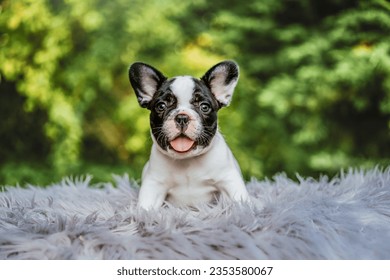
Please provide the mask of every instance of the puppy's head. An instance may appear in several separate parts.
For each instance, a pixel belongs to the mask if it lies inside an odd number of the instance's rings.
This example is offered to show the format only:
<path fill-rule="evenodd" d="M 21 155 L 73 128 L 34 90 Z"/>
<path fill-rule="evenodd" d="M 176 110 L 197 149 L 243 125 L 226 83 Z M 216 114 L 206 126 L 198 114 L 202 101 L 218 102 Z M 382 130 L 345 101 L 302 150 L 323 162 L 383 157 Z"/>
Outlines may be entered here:
<path fill-rule="evenodd" d="M 239 72 L 237 64 L 231 61 L 224 61 L 212 67 L 200 80 L 190 76 L 180 76 L 169 79 L 152 66 L 139 62 L 132 64 L 129 70 L 129 76 L 130 82 L 136 94 L 140 106 L 150 110 L 150 123 L 153 140 L 163 153 L 174 158 L 186 158 L 199 155 L 206 152 L 217 130 L 217 113 L 220 108 L 229 105 L 238 80 Z"/>

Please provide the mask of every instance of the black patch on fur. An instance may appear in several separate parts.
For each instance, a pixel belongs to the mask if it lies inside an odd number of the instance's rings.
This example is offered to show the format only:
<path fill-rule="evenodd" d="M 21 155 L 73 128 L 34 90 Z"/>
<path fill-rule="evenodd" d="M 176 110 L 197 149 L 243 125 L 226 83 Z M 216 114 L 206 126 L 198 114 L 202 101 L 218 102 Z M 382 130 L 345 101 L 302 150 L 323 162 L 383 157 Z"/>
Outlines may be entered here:
<path fill-rule="evenodd" d="M 195 86 L 193 97 L 190 102 L 194 106 L 191 108 L 196 111 L 201 118 L 202 124 L 204 129 L 201 135 L 197 140 L 197 144 L 204 147 L 209 145 L 217 130 L 217 113 L 220 108 L 219 103 L 211 92 L 208 86 L 201 80 L 193 79 Z M 205 114 L 200 108 L 202 103 L 206 103 L 210 105 L 211 111 Z"/>
<path fill-rule="evenodd" d="M 217 112 L 220 107 L 218 102 L 204 82 L 198 79 L 193 78 L 194 83 L 195 85 L 192 99 L 190 101 L 191 107 L 200 117 L 203 127 L 203 131 L 196 141 L 197 145 L 205 147 L 209 145 L 217 130 Z M 164 82 L 158 90 L 149 104 L 148 109 L 151 111 L 150 116 L 150 124 L 152 131 L 152 133 L 158 144 L 162 149 L 167 150 L 169 145 L 168 138 L 162 133 L 162 127 L 164 123 L 171 111 L 177 109 L 177 98 L 173 93 L 170 88 L 175 79 L 175 77 Z M 201 103 L 207 103 L 211 108 L 210 112 L 205 113 L 200 109 Z M 166 105 L 166 109 L 163 111 L 159 111 L 158 106 L 162 103 Z"/>
<path fill-rule="evenodd" d="M 228 85 L 234 80 L 238 79 L 239 74 L 239 70 L 237 65 L 235 62 L 231 61 L 224 61 L 217 64 L 207 71 L 206 73 L 201 79 L 210 90 L 211 90 L 211 85 L 212 81 L 216 78 L 216 74 L 215 72 L 217 68 L 222 67 L 224 70 L 225 79 L 223 80 L 224 85 Z M 219 108 L 226 106 L 227 105 L 220 102 L 218 100 Z"/>
<path fill-rule="evenodd" d="M 224 83 L 226 85 L 231 84 L 232 80 L 237 79 L 237 78 L 239 74 L 238 68 L 236 63 L 232 61 L 224 61 L 217 64 L 207 71 L 205 75 L 201 78 L 206 84 L 206 85 L 210 87 L 211 82 L 215 77 L 214 72 L 217 68 L 223 66 L 226 70 L 226 75 Z"/>
<path fill-rule="evenodd" d="M 158 90 L 149 104 L 148 109 L 151 111 L 150 116 L 150 125 L 153 135 L 158 143 L 162 149 L 167 150 L 169 143 L 167 137 L 162 133 L 162 129 L 164 122 L 167 118 L 168 114 L 177 107 L 177 99 L 175 95 L 171 91 L 170 87 L 175 80 L 175 77 L 164 82 Z M 168 107 L 163 112 L 159 112 L 156 106 L 162 102 Z"/>
<path fill-rule="evenodd" d="M 128 72 L 130 82 L 137 96 L 137 99 L 141 107 L 146 108 L 149 106 L 149 102 L 143 101 L 143 95 L 147 95 L 144 87 L 145 85 L 141 82 L 145 79 L 145 75 L 148 75 L 150 79 L 154 80 L 156 84 L 155 89 L 157 91 L 167 79 L 161 72 L 152 66 L 140 62 L 136 62 L 131 65 Z"/>
<path fill-rule="evenodd" d="M 168 138 L 162 131 L 163 124 L 172 110 L 177 109 L 177 97 L 172 93 L 171 86 L 176 78 L 168 79 L 159 71 L 153 67 L 143 63 L 138 62 L 131 65 L 129 72 L 129 76 L 130 82 L 137 96 L 140 106 L 150 110 L 150 124 L 152 133 L 158 144 L 162 149 L 167 150 L 169 146 Z M 193 110 L 195 110 L 201 119 L 203 130 L 201 134 L 196 141 L 197 145 L 205 147 L 209 145 L 217 130 L 217 113 L 220 108 L 227 105 L 220 103 L 211 91 L 211 83 L 216 76 L 215 70 L 219 67 L 223 67 L 223 71 L 217 73 L 223 75 L 224 79 L 223 84 L 228 85 L 234 80 L 238 78 L 238 67 L 236 63 L 232 61 L 224 61 L 210 68 L 201 79 L 192 78 L 195 85 L 193 95 L 190 101 Z M 145 78 L 154 81 L 155 92 L 149 101 L 145 101 L 145 96 L 151 97 L 147 94 L 143 83 Z M 211 108 L 210 110 L 202 110 L 205 104 Z M 161 109 L 163 105 L 164 110 Z"/>

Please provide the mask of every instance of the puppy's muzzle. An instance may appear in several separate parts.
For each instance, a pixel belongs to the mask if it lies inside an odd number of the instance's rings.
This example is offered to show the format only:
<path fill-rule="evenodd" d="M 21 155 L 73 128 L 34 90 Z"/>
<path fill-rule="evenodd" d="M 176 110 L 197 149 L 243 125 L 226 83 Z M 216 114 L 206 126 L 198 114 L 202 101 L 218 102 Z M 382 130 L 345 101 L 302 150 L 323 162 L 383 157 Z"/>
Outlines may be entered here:
<path fill-rule="evenodd" d="M 181 132 L 185 132 L 187 130 L 189 122 L 190 122 L 190 117 L 186 114 L 178 114 L 175 118 L 175 123 L 177 127 Z"/>

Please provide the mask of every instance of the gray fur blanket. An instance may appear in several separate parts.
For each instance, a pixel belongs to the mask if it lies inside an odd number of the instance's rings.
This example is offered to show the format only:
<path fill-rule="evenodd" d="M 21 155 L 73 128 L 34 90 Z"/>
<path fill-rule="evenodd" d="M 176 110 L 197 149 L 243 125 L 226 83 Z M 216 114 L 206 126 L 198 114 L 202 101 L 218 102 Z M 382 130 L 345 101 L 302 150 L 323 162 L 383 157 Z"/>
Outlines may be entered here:
<path fill-rule="evenodd" d="M 44 188 L 32 186 L 26 188 L 6 187 L 0 194 L 0 259 L 390 259 L 390 168 L 383 170 L 376 169 L 369 171 L 350 170 L 331 180 L 324 177 L 318 181 L 299 177 L 295 182 L 283 175 L 279 175 L 270 180 L 248 182 L 247 186 L 254 202 L 254 207 L 236 205 L 223 200 L 214 206 L 202 206 L 200 210 L 176 208 L 168 205 L 157 212 L 141 212 L 136 209 L 138 186 L 126 176 L 115 176 L 116 184 L 106 183 L 91 185 L 89 176 L 83 179 L 65 179 L 61 182 Z"/>

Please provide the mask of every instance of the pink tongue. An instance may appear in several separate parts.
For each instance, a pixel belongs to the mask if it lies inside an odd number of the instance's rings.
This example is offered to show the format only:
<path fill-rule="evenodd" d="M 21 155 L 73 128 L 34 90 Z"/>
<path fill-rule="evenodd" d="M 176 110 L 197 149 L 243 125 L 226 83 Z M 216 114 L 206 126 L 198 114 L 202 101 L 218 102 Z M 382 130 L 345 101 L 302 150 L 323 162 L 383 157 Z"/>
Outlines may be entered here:
<path fill-rule="evenodd" d="M 186 152 L 191 149 L 194 143 L 194 141 L 186 137 L 183 137 L 181 136 L 177 138 L 170 142 L 170 144 L 175 151 L 180 152 Z"/>

